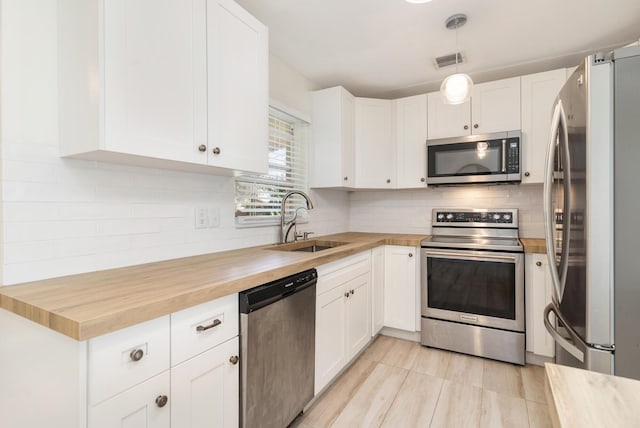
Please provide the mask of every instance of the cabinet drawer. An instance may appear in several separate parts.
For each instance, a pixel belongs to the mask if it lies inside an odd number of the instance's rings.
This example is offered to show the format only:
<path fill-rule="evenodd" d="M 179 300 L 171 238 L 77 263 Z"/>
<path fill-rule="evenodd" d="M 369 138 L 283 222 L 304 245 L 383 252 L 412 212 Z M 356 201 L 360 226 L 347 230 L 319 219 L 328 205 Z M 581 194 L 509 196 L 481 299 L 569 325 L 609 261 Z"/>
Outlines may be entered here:
<path fill-rule="evenodd" d="M 171 334 L 172 338 L 171 357 L 171 362 L 173 366 L 228 340 L 233 337 L 238 335 L 239 310 L 238 305 L 238 295 L 234 294 L 171 314 Z"/>
<path fill-rule="evenodd" d="M 172 398 L 169 393 L 170 387 L 170 374 L 168 370 L 163 373 L 151 378 L 143 383 L 121 393 L 104 402 L 89 408 L 89 418 L 88 428 L 111 428 L 115 427 L 128 428 L 142 428 L 146 427 L 161 428 L 169 428 L 171 419 L 171 404 Z M 163 397 L 168 397 L 164 405 L 162 401 Z"/>
<path fill-rule="evenodd" d="M 170 346 L 170 319 L 168 315 L 89 340 L 88 345 L 88 370 L 89 404 L 94 405 L 119 393 L 124 390 L 144 381 L 169 368 Z"/>
<path fill-rule="evenodd" d="M 363 274 L 371 272 L 371 263 L 370 250 L 335 262 L 324 265 L 318 267 L 318 281 L 316 291 L 318 295 L 324 293 L 344 284 L 349 281 Z"/>

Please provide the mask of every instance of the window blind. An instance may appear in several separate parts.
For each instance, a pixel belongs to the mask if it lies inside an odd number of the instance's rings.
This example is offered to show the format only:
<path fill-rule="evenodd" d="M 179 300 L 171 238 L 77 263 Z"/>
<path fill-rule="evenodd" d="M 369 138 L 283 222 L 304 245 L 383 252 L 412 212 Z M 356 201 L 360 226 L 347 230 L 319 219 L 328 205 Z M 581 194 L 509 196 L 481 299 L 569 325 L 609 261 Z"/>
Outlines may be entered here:
<path fill-rule="evenodd" d="M 247 174 L 236 177 L 235 186 L 235 217 L 237 225 L 245 227 L 271 225 L 279 224 L 281 209 L 281 201 L 286 192 L 293 190 L 307 190 L 307 157 L 306 150 L 308 134 L 308 123 L 271 106 L 269 112 L 268 171 L 267 175 Z M 286 210 L 287 220 L 292 218 L 297 208 L 306 206 L 302 198 L 296 195 L 288 200 Z M 305 216 L 300 212 L 296 221 L 302 222 Z"/>

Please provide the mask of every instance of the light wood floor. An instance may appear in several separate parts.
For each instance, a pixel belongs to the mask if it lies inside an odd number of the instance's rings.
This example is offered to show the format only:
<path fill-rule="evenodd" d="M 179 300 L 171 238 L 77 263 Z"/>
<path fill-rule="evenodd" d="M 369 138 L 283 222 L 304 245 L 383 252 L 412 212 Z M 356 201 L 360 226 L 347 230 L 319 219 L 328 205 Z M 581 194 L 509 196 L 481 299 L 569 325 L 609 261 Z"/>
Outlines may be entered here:
<path fill-rule="evenodd" d="M 528 365 L 524 367 L 424 347 L 416 343 L 380 335 L 348 370 L 292 425 L 298 428 L 351 427 L 528 427 L 551 427 L 544 392 L 544 371 L 542 367 Z"/>

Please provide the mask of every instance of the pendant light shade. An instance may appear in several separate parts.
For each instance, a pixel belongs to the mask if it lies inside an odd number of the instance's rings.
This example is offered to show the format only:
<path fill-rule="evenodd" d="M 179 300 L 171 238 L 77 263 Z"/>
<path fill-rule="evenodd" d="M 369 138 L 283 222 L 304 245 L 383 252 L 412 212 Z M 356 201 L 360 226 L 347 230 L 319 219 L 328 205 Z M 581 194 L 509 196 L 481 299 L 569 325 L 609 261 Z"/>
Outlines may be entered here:
<path fill-rule="evenodd" d="M 459 55 L 458 44 L 457 29 L 462 26 L 467 22 L 467 17 L 463 14 L 457 14 L 449 17 L 445 23 L 447 29 L 456 29 L 456 73 L 445 78 L 441 85 L 440 90 L 441 96 L 444 103 L 454 105 L 463 103 L 469 100 L 473 86 L 473 81 L 469 75 L 462 73 L 458 73 L 458 59 Z"/>
<path fill-rule="evenodd" d="M 473 82 L 469 75 L 462 73 L 456 73 L 445 78 L 441 85 L 440 90 L 442 98 L 444 103 L 454 105 L 463 103 L 469 100 L 473 86 Z"/>

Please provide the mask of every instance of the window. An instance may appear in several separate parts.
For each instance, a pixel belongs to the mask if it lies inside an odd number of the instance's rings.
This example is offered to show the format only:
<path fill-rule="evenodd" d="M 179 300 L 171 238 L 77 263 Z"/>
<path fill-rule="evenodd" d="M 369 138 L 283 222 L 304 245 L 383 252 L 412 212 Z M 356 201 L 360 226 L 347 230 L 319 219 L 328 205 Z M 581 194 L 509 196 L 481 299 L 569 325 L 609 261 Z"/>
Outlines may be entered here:
<path fill-rule="evenodd" d="M 236 178 L 235 199 L 235 217 L 237 225 L 245 227 L 271 225 L 279 224 L 281 211 L 280 203 L 285 193 L 293 189 L 306 191 L 307 185 L 307 166 L 306 149 L 308 133 L 308 123 L 271 106 L 269 113 L 269 158 L 267 175 L 246 174 Z M 287 217 L 292 216 L 297 208 L 304 206 L 304 201 L 300 198 L 296 197 L 290 199 L 287 204 Z"/>

